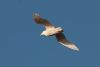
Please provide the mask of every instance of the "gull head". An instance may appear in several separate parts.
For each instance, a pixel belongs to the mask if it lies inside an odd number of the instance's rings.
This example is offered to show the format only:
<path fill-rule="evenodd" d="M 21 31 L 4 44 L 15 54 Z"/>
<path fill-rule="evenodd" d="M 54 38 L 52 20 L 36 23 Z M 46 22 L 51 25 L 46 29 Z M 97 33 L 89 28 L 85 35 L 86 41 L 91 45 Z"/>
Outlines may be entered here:
<path fill-rule="evenodd" d="M 46 31 L 43 31 L 40 35 L 40 36 L 44 35 L 42 36 L 49 36 Z"/>
<path fill-rule="evenodd" d="M 43 31 L 40 35 L 40 36 L 45 35 L 45 31 Z"/>

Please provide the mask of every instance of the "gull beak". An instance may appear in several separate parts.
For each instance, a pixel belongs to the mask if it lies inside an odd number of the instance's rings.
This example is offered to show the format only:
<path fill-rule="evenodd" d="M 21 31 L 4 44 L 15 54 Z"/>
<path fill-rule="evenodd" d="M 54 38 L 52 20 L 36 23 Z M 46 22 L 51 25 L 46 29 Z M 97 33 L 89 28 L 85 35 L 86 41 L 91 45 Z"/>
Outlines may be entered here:
<path fill-rule="evenodd" d="M 44 35 L 42 34 L 41 32 L 40 36 Z"/>
<path fill-rule="evenodd" d="M 39 35 L 42 36 L 42 34 Z"/>

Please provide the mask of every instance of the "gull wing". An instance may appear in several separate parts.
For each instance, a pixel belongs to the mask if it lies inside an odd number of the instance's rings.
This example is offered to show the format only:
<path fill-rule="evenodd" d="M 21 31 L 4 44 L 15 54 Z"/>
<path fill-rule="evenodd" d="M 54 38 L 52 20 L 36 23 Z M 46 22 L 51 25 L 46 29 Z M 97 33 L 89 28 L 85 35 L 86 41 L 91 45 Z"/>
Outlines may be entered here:
<path fill-rule="evenodd" d="M 74 46 L 76 45 L 67 40 L 63 33 L 61 33 L 63 32 L 59 33 L 55 35 L 58 42 L 66 47 L 67 47 L 73 50 L 79 51 L 79 48 L 76 46 Z"/>
<path fill-rule="evenodd" d="M 34 19 L 37 24 L 43 24 L 47 30 L 48 27 L 49 28 L 54 27 L 49 21 L 40 17 L 38 13 L 34 13 L 33 16 Z"/>

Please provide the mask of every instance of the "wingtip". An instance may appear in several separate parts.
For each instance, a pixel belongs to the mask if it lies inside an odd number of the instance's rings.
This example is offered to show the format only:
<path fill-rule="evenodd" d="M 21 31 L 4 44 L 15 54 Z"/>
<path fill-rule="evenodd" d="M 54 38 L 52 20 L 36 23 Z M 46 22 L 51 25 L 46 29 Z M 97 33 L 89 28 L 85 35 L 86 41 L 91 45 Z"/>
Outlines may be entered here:
<path fill-rule="evenodd" d="M 74 45 L 66 45 L 67 47 L 71 49 L 76 51 L 80 51 L 78 47 Z"/>
<path fill-rule="evenodd" d="M 76 51 L 80 51 L 80 50 L 76 45 L 72 44 L 67 45 L 60 42 L 61 44 L 68 48 Z"/>
<path fill-rule="evenodd" d="M 40 14 L 35 12 L 33 14 L 33 18 L 40 17 Z"/>
<path fill-rule="evenodd" d="M 76 51 L 80 51 L 81 50 L 77 47 L 75 46 L 72 48 L 70 48 Z"/>

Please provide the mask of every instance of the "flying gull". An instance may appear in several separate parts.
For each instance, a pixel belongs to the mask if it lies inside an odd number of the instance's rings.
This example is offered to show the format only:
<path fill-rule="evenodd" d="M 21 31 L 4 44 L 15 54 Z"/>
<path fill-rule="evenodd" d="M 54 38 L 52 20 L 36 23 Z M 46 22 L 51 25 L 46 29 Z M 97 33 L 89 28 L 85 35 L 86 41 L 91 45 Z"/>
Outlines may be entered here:
<path fill-rule="evenodd" d="M 74 44 L 67 39 L 66 40 L 66 36 L 65 38 L 63 31 L 64 32 L 62 28 L 60 27 L 56 27 L 53 25 L 47 20 L 43 18 L 41 18 L 41 16 L 37 13 L 33 13 L 33 18 L 37 24 L 43 24 L 45 28 L 45 29 L 41 34 L 41 35 L 48 36 L 55 36 L 58 42 L 66 47 L 71 49 L 74 50 L 79 51 L 79 48 Z"/>

